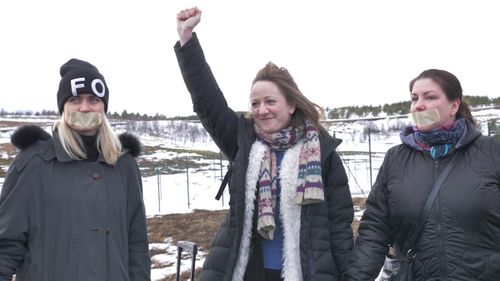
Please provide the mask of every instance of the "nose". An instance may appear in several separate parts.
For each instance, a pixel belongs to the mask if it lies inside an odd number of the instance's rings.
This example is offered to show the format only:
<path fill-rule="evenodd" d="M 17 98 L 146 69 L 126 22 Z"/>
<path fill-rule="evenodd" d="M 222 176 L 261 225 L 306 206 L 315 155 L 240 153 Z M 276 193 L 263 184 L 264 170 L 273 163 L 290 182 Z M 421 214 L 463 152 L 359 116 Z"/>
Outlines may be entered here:
<path fill-rule="evenodd" d="M 422 99 L 418 99 L 414 106 L 414 110 L 417 111 L 424 111 L 425 109 L 425 105 Z"/>
<path fill-rule="evenodd" d="M 89 102 L 85 99 L 84 98 L 82 102 L 81 102 L 79 111 L 82 112 L 90 112 L 91 110 L 91 106 Z"/>
<path fill-rule="evenodd" d="M 265 106 L 267 105 L 261 104 L 258 108 L 258 113 L 259 115 L 263 115 L 267 113 L 268 111 L 267 107 Z"/>

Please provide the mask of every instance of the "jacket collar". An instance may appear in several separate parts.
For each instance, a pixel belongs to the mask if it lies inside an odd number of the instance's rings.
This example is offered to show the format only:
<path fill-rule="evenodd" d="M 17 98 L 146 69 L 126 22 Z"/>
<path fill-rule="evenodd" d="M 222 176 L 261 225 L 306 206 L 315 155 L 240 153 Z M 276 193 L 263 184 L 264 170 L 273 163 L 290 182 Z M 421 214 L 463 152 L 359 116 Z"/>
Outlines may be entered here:
<path fill-rule="evenodd" d="M 55 155 L 58 161 L 61 162 L 69 162 L 76 161 L 76 160 L 72 158 L 67 154 L 62 145 L 60 140 L 59 135 L 55 129 L 53 132 L 53 138 L 55 151 Z M 100 153 L 97 159 L 97 162 L 105 162 L 104 158 L 103 157 Z"/>
<path fill-rule="evenodd" d="M 336 149 L 342 142 L 342 140 L 340 139 L 334 138 L 331 136 L 325 131 L 320 131 L 320 139 L 321 159 L 321 164 L 324 165 L 326 160 Z"/>
<path fill-rule="evenodd" d="M 466 147 L 467 146 L 473 142 L 480 136 L 483 134 L 478 130 L 476 126 L 473 125 L 470 121 L 466 119 L 467 130 L 467 134 L 462 145 L 462 147 Z"/>
<path fill-rule="evenodd" d="M 130 153 L 134 157 L 139 157 L 141 150 L 141 144 L 137 137 L 129 133 L 121 133 L 118 137 L 122 145 L 122 154 Z M 69 156 L 63 148 L 58 135 L 54 130 L 53 135 L 55 150 L 58 161 L 63 162 L 68 162 L 75 160 Z M 106 163 L 104 158 L 103 158 L 102 154 L 99 154 L 97 161 Z"/>
<path fill-rule="evenodd" d="M 67 162 L 74 161 L 63 149 L 58 135 L 56 131 L 52 131 L 52 136 L 43 129 L 36 125 L 23 125 L 14 131 L 11 137 L 11 143 L 17 148 L 21 150 L 25 150 L 35 145 L 39 141 L 44 141 L 52 139 L 54 146 L 54 153 L 58 161 L 63 162 Z M 122 154 L 129 153 L 134 157 L 139 157 L 141 150 L 141 144 L 137 137 L 128 133 L 121 133 L 118 137 L 122 145 Z M 98 161 L 105 162 L 103 157 L 99 154 Z M 43 154 L 47 153 L 44 148 Z"/>

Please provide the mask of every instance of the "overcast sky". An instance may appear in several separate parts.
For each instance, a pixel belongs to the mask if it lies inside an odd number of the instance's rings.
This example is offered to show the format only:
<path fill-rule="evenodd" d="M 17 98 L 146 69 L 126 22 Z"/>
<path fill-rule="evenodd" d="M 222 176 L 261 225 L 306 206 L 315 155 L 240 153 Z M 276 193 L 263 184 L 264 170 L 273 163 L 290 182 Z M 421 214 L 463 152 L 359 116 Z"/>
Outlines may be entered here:
<path fill-rule="evenodd" d="M 180 9 L 197 6 L 203 11 L 202 21 L 196 29 L 209 63 L 230 105 L 236 110 L 248 110 L 248 98 L 251 82 L 258 70 L 270 61 L 289 69 L 304 94 L 323 107 L 337 107 L 351 105 L 380 105 L 409 99 L 408 82 L 424 69 L 439 68 L 451 71 L 460 79 L 466 95 L 500 96 L 498 84 L 500 77 L 500 10 L 496 1 L 427 0 L 421 1 L 385 0 L 329 1 L 257 0 L 248 1 L 222 0 L 199 1 L 169 0 L 120 1 L 102 0 L 73 1 L 63 0 L 17 0 L 0 2 L 0 62 L 1 108 L 9 110 L 57 110 L 56 99 L 60 66 L 72 57 L 87 60 L 97 66 L 106 79 L 110 89 L 109 112 L 124 111 L 171 116 L 192 114 L 192 105 L 178 68 L 173 46 L 177 39 L 175 15 Z"/>

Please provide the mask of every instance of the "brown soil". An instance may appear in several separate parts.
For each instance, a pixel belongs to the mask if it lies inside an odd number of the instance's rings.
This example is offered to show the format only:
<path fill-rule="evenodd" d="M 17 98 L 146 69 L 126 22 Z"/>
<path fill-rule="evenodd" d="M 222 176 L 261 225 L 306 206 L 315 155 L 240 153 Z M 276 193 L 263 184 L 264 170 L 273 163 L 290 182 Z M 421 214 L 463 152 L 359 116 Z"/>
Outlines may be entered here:
<path fill-rule="evenodd" d="M 182 240 L 190 241 L 196 243 L 201 251 L 208 251 L 216 232 L 219 228 L 228 210 L 218 210 L 214 211 L 202 210 L 195 210 L 191 213 L 172 214 L 157 216 L 148 219 L 148 237 L 150 243 L 164 243 L 167 237 L 171 237 L 174 244 Z"/>
<path fill-rule="evenodd" d="M 181 214 L 172 214 L 157 216 L 148 219 L 148 237 L 150 243 L 164 243 L 166 238 L 171 237 L 175 246 L 179 240 L 190 241 L 196 243 L 201 251 L 208 253 L 209 248 L 216 233 L 229 210 L 218 210 L 214 211 L 202 210 L 195 210 L 191 213 Z M 365 202 L 365 198 L 353 198 L 354 205 L 364 209 Z M 183 272 L 180 277 L 180 280 L 187 280 L 191 277 L 189 272 Z M 160 281 L 176 281 L 176 275 L 170 275 Z M 359 222 L 355 221 L 353 224 L 353 230 L 356 237 Z M 197 281 L 202 269 L 197 269 L 195 273 L 195 279 Z M 151 255 L 158 254 L 158 252 L 151 252 Z"/>

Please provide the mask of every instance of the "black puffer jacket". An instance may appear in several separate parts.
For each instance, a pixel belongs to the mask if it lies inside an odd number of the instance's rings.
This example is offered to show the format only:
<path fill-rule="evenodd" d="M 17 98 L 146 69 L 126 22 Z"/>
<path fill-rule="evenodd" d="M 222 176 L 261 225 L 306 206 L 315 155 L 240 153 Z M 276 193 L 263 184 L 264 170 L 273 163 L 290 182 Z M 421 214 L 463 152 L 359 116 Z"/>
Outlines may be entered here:
<path fill-rule="evenodd" d="M 415 280 L 431 280 L 496 281 L 500 279 L 500 144 L 492 139 L 483 136 L 468 122 L 468 132 L 463 146 L 456 150 L 459 160 L 443 185 L 424 227 L 416 247 L 417 253 L 415 264 Z M 403 144 L 392 148 L 388 152 L 367 202 L 367 207 L 362 219 L 358 238 L 351 259 L 348 280 L 374 280 L 381 268 L 388 249 L 387 245 L 393 241 L 401 255 L 405 238 L 418 222 L 424 204 L 436 178 L 448 163 L 451 157 L 438 161 L 433 160 L 428 153 L 415 150 L 407 145 Z"/>
<path fill-rule="evenodd" d="M 262 147 L 254 143 L 256 138 L 251 120 L 239 116 L 229 108 L 223 95 L 218 86 L 206 61 L 196 36 L 191 39 L 182 49 L 177 42 L 175 50 L 184 79 L 192 98 L 194 109 L 203 124 L 219 147 L 232 160 L 232 173 L 229 184 L 230 200 L 230 210 L 215 239 L 205 263 L 200 279 L 204 281 L 231 280 L 263 280 L 263 268 L 259 245 L 255 245 L 255 225 L 252 218 L 255 214 L 255 195 L 257 175 L 262 157 Z M 285 228 L 284 255 L 284 264 L 285 280 L 290 281 L 312 280 L 325 281 L 340 280 L 340 276 L 347 268 L 348 257 L 353 245 L 351 224 L 353 217 L 353 206 L 346 175 L 339 156 L 334 150 L 341 142 L 324 133 L 321 137 L 321 158 L 326 199 L 323 203 L 300 206 L 286 201 L 290 194 L 285 191 L 293 181 L 293 177 L 282 179 L 281 203 L 280 207 Z M 286 174 L 288 164 L 299 157 L 295 148 L 289 148 L 285 154 L 282 164 L 282 175 Z"/>

